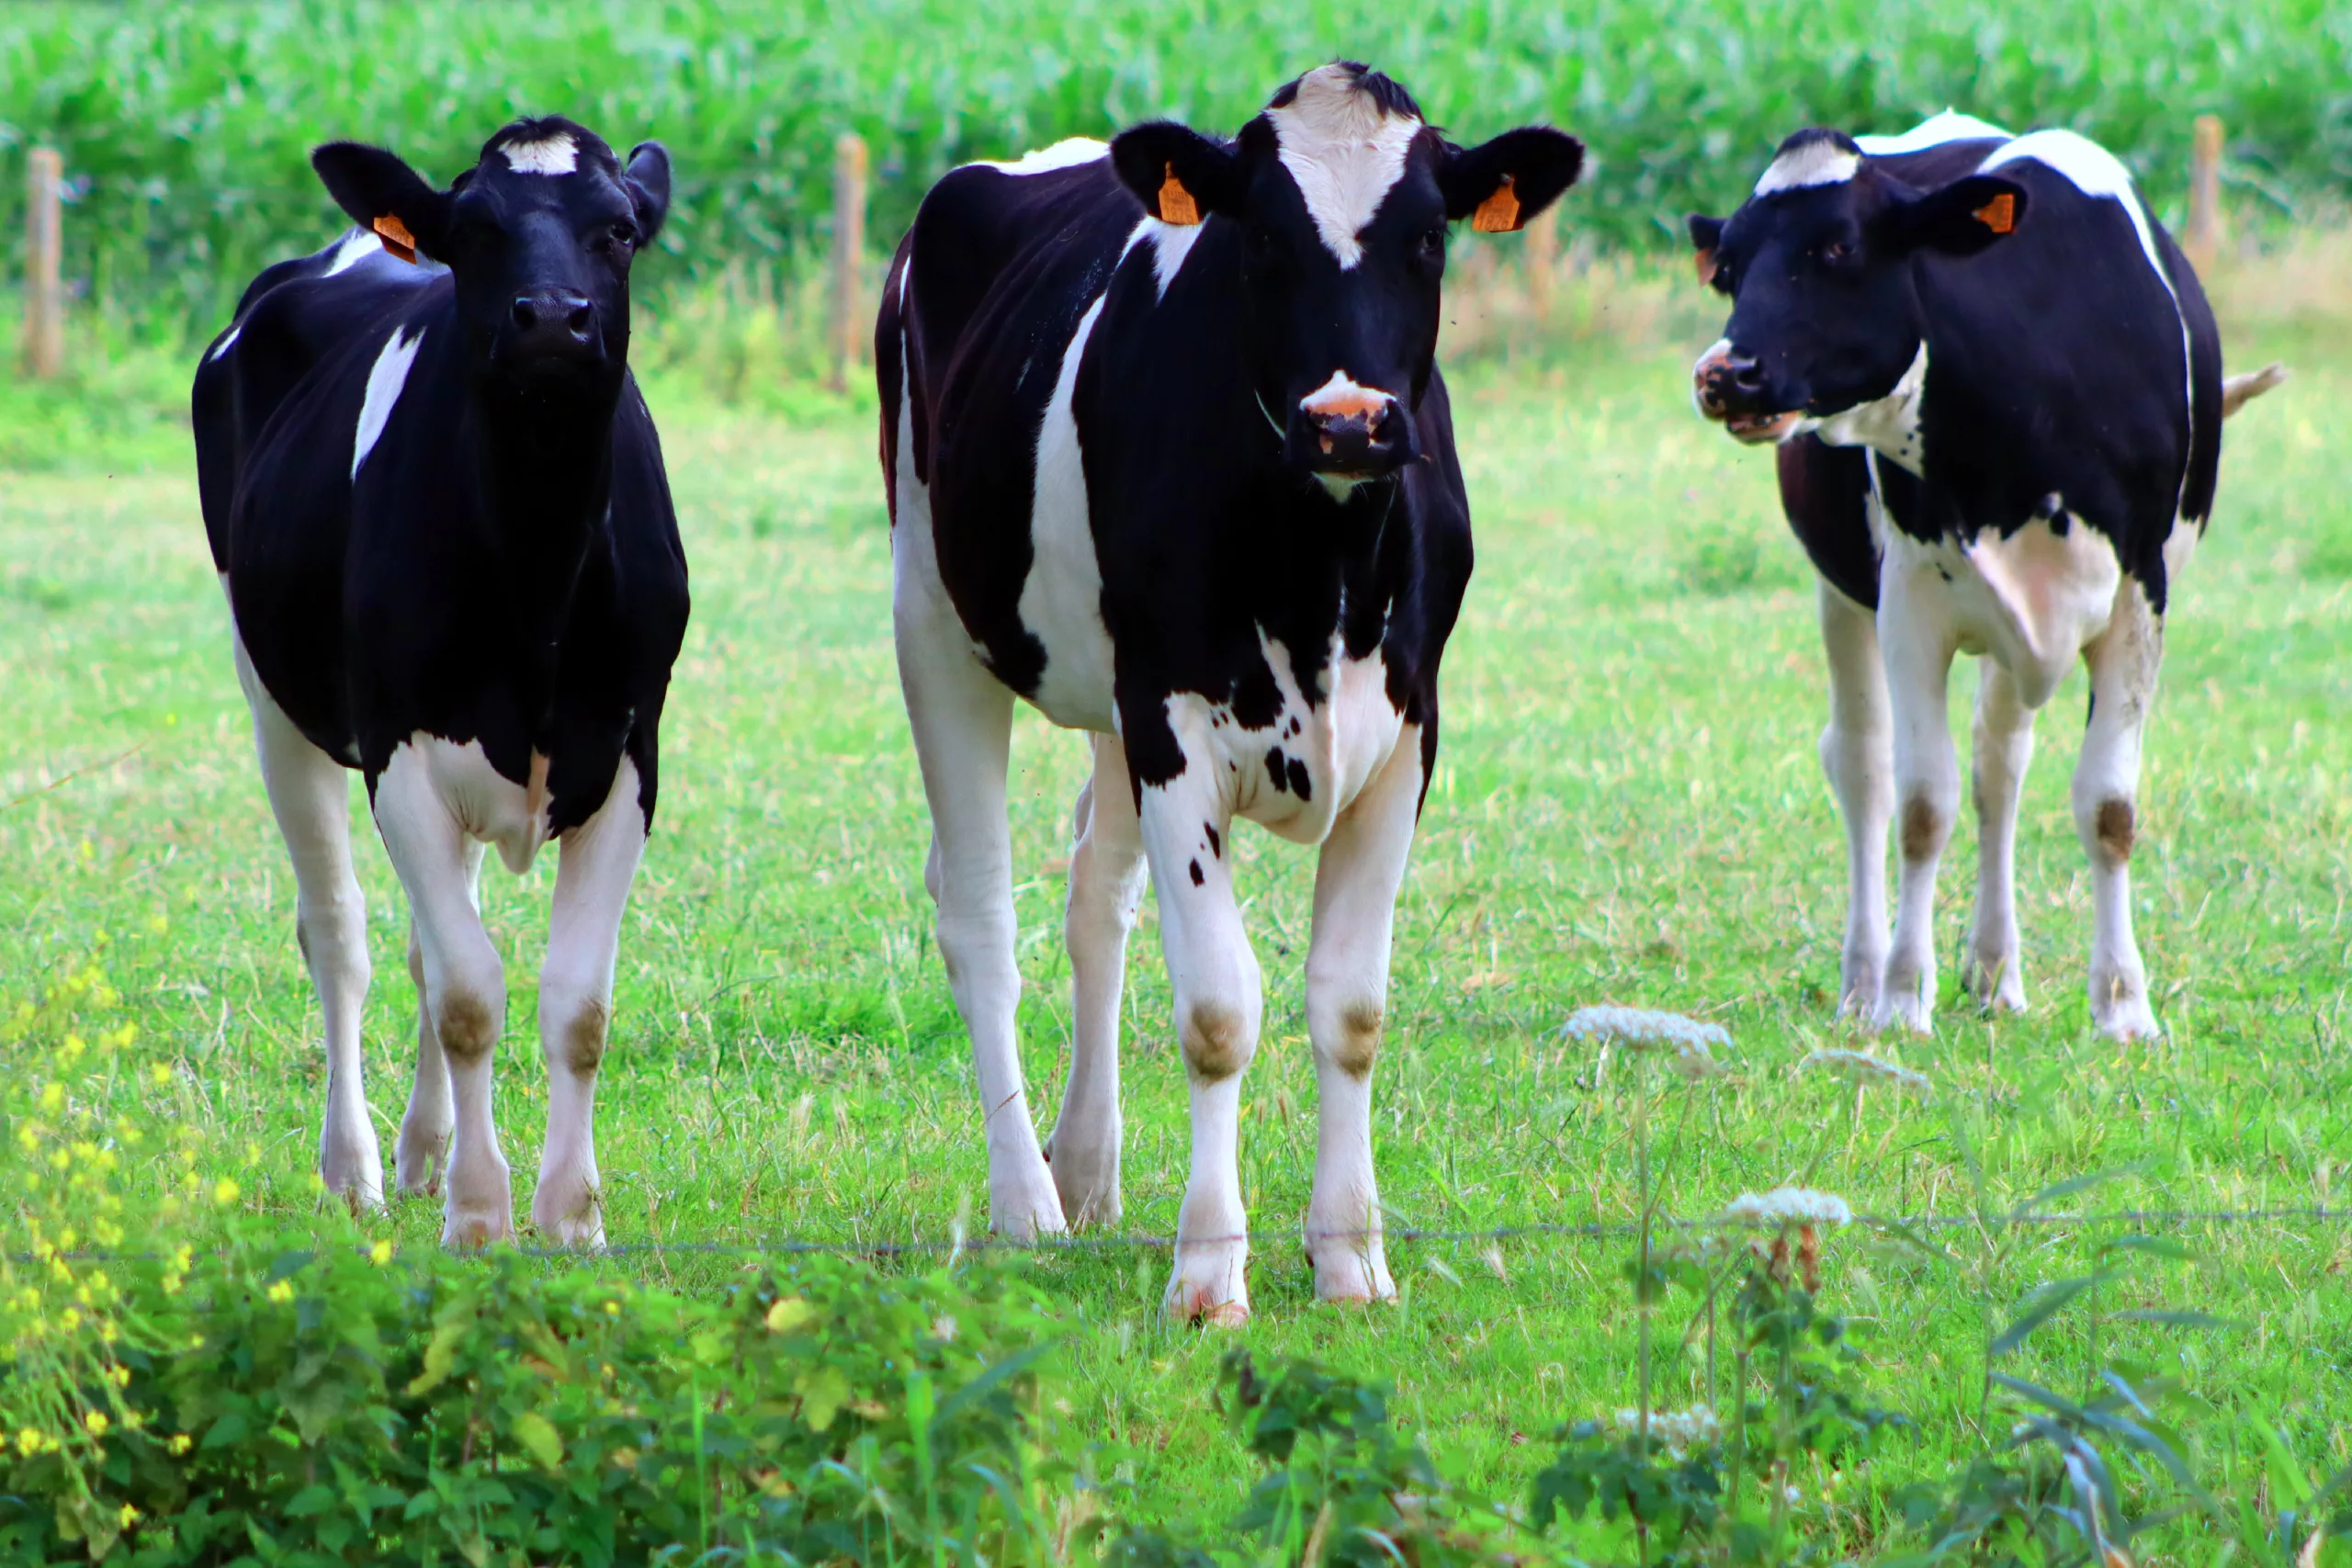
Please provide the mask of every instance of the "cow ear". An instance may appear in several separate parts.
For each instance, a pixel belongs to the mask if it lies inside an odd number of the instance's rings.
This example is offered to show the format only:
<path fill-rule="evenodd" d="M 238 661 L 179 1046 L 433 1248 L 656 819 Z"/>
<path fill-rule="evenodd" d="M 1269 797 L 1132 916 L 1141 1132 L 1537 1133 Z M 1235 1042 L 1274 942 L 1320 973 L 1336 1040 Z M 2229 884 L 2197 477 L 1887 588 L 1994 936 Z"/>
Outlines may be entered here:
<path fill-rule="evenodd" d="M 1694 247 L 1696 270 L 1702 284 L 1713 284 L 1718 270 L 1717 255 L 1726 220 L 1700 214 L 1690 214 L 1686 219 L 1686 225 Z"/>
<path fill-rule="evenodd" d="M 1150 215 L 1172 225 L 1198 225 L 1212 212 L 1232 210 L 1239 202 L 1241 185 L 1238 158 L 1229 148 L 1173 121 L 1148 122 L 1120 133 L 1111 143 L 1111 158 L 1119 178 L 1137 197 Z"/>
<path fill-rule="evenodd" d="M 1452 151 L 1440 170 L 1439 182 L 1448 220 L 1470 219 L 1474 230 L 1491 232 L 1515 231 L 1550 207 L 1576 180 L 1581 168 L 1585 148 L 1576 138 L 1547 127 L 1524 127 L 1506 132 L 1476 147 Z"/>
<path fill-rule="evenodd" d="M 356 223 L 379 234 L 390 253 L 413 261 L 417 252 L 438 256 L 447 233 L 449 199 L 390 151 L 353 142 L 332 142 L 314 149 L 311 164 L 336 202 Z"/>
<path fill-rule="evenodd" d="M 639 248 L 650 244 L 663 227 L 671 197 L 671 162 L 665 148 L 659 141 L 648 141 L 632 148 L 622 184 L 635 204 L 639 234 Z"/>
<path fill-rule="evenodd" d="M 1995 175 L 1964 176 L 1895 209 L 1896 236 L 1905 248 L 1957 255 L 1972 255 L 2014 232 L 2027 216 L 2028 196 L 2022 185 Z"/>

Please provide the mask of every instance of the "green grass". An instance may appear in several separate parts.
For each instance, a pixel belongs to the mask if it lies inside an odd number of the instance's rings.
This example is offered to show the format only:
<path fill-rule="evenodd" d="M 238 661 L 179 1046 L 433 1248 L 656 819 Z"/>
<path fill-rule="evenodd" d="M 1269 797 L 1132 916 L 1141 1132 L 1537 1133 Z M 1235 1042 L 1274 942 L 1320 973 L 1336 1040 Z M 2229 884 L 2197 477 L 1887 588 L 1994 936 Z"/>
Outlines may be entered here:
<path fill-rule="evenodd" d="M 871 232 L 886 243 L 904 229 L 922 191 L 948 165 L 1169 115 L 1229 132 L 1301 69 L 1341 53 L 1381 65 L 1414 89 L 1433 118 L 1468 138 L 1545 118 L 1588 139 L 1594 159 L 1566 210 L 1568 229 L 1618 246 L 1679 247 L 1683 214 L 1734 204 L 1779 139 L 1806 123 L 1896 130 L 1950 106 L 2014 125 L 2066 125 L 2099 139 L 2130 162 L 2172 221 L 2185 192 L 2192 117 L 2216 112 L 2229 128 L 2231 200 L 2249 219 L 2352 197 L 2352 6 L 2335 0 L 1571 0 L 1546 7 L 1459 0 L 1384 8 L 1329 1 L 1241 8 L 1193 0 L 882 0 L 852 6 L 801 0 L 505 0 L 492 6 L 452 0 L 179 0 L 140 6 L 0 0 L 0 262 L 14 275 L 26 146 L 58 145 L 79 193 L 66 222 L 70 276 L 123 307 L 209 337 L 260 265 L 318 244 L 341 223 L 305 161 L 312 144 L 340 136 L 384 141 L 445 181 L 513 114 L 562 110 L 621 144 L 659 136 L 676 154 L 677 207 L 662 244 L 701 271 L 789 264 L 827 231 L 834 139 L 854 129 L 871 143 L 876 176 Z"/>
<path fill-rule="evenodd" d="M 1686 411 L 1683 343 L 1465 365 L 1456 408 L 1481 556 L 1445 681 L 1445 745 L 1403 897 L 1374 1135 L 1393 1224 L 1451 1230 L 1632 1221 L 1639 1210 L 1632 1129 L 1636 1078 L 1554 1035 L 1569 1009 L 1602 999 L 1691 1010 L 1732 1030 L 1736 1072 L 1713 1087 L 1653 1090 L 1651 1159 L 1666 1213 L 1703 1216 L 1742 1190 L 1804 1179 L 1874 1213 L 1968 1213 L 2090 1172 L 2122 1173 L 2061 1209 L 2345 1207 L 2352 1177 L 2352 452 L 2333 436 L 2352 400 L 2352 356 L 2338 341 L 2277 333 L 2232 355 L 2292 349 L 2298 379 L 2232 424 L 2220 515 L 2178 596 L 2143 786 L 2136 903 L 2165 1040 L 2121 1048 L 2091 1037 L 2083 996 L 2088 889 L 2065 798 L 2082 690 L 2052 701 L 2026 796 L 2018 864 L 2030 1015 L 1981 1022 L 1951 993 L 1973 837 L 1958 834 L 1939 900 L 1947 994 L 1934 1037 L 1883 1046 L 1939 1082 L 1933 1100 L 1863 1097 L 1792 1064 L 1849 1035 L 1830 1018 L 1844 895 L 1838 823 L 1813 753 L 1824 699 L 1806 570 L 1777 514 L 1768 462 L 1706 432 Z M 927 825 L 889 656 L 888 540 L 865 412 L 808 396 L 793 420 L 720 405 L 682 373 L 651 381 L 695 575 L 695 612 L 668 712 L 662 809 L 628 921 L 599 1120 L 610 1239 L 618 1246 L 947 1237 L 985 1211 L 985 1171 L 962 1036 L 932 943 L 920 869 Z M 0 992 L 27 993 L 97 947 L 144 1033 L 130 1056 L 182 1065 L 182 1115 L 261 1210 L 335 1233 L 308 1189 L 322 1085 L 314 1003 L 292 937 L 292 884 L 259 786 L 186 457 L 160 428 L 112 446 L 95 435 L 46 473 L 0 473 Z M 1634 1403 L 1635 1327 L 1622 1240 L 1397 1242 L 1398 1303 L 1368 1311 L 1318 1307 L 1295 1240 L 1259 1247 L 1248 1343 L 1396 1380 L 1397 1411 L 1454 1478 L 1499 1499 L 1521 1497 L 1555 1425 Z M 2352 1458 L 2352 1224 L 2189 1224 L 2196 1262 L 2147 1269 L 2108 1304 L 2203 1311 L 2224 1327 L 2109 1323 L 2100 1354 L 2183 1378 L 2193 1396 L 2179 1420 L 2198 1471 L 2238 1513 L 2167 1527 L 2167 1552 L 2207 1562 L 2230 1539 L 2263 1562 L 2283 1462 L 2325 1476 Z M 1891 1540 L 1887 1492 L 1977 1450 L 1986 1321 L 2084 1262 L 2114 1225 L 1946 1233 L 1949 1265 L 1853 1231 L 1831 1245 L 1828 1291 L 1860 1315 L 1872 1378 L 1918 1425 L 1865 1475 L 1799 1477 L 1823 1539 L 1867 1552 Z M 1252 1473 L 1209 1401 L 1224 1336 L 1168 1327 L 1156 1316 L 1164 1252 L 1057 1253 L 1037 1267 L 1066 1319 L 1070 1417 L 1145 1519 L 1229 1517 Z M 1314 1096 L 1301 990 L 1312 859 L 1252 831 L 1235 845 L 1269 991 L 1264 1043 L 1247 1082 L 1241 1174 L 1255 1224 L 1295 1234 L 1311 1176 Z M 1028 716 L 1016 729 L 1013 820 L 1029 1081 L 1049 1120 L 1067 1061 L 1067 965 L 1057 942 L 1067 826 L 1083 749 Z M 1127 1227 L 1172 1232 L 1185 1161 L 1184 1090 L 1150 912 L 1131 948 L 1127 1015 Z M 520 881 L 493 870 L 483 892 L 512 991 L 501 1078 L 505 1144 L 526 1197 L 545 1110 L 532 1019 L 553 857 Z M 389 1149 L 415 1027 L 397 886 L 359 817 L 377 978 L 366 1021 L 372 1101 Z M 2013 1359 L 2018 1374 L 2079 1391 L 2089 1349 L 2080 1314 L 2062 1317 Z M 607 1267 L 698 1290 L 736 1276 L 739 1258 L 632 1249 Z M 1691 1398 L 1702 1369 L 1678 1309 L 1661 1330 L 1657 1404 Z M 406 1202 L 363 1229 L 429 1247 L 438 1215 Z"/>

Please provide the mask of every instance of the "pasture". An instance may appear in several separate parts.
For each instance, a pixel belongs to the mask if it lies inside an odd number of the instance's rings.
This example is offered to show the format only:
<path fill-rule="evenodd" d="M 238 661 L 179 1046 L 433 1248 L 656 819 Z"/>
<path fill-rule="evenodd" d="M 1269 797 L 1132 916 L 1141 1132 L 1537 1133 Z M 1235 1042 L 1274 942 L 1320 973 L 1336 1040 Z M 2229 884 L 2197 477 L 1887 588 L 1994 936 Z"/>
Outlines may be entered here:
<path fill-rule="evenodd" d="M 1832 1019 L 1844 884 L 1837 818 L 1814 754 L 1824 707 L 1809 570 L 1780 519 L 1769 466 L 1690 417 L 1686 366 L 1713 329 L 1702 304 L 1646 305 L 1645 326 L 1516 349 L 1465 305 L 1452 376 L 1480 560 L 1445 673 L 1443 748 L 1404 892 L 1374 1125 L 1400 1301 L 1367 1311 L 1317 1307 L 1296 1239 L 1315 1138 L 1301 986 L 1311 858 L 1253 829 L 1236 829 L 1239 877 L 1268 987 L 1266 1042 L 1246 1081 L 1242 1171 L 1257 1240 L 1247 1345 L 1394 1382 L 1393 1414 L 1458 1485 L 1501 1501 L 1522 1497 L 1556 1427 L 1634 1404 L 1643 1374 L 1628 1269 L 1640 1219 L 1713 1215 L 1738 1193 L 1794 1182 L 1838 1193 L 1865 1215 L 1953 1217 L 1928 1251 L 1867 1224 L 1830 1240 L 1823 1293 L 1853 1315 L 1871 1384 L 1914 1422 L 1863 1472 L 1792 1473 L 1802 1531 L 1829 1555 L 1878 1555 L 1903 1539 L 1894 1491 L 1965 1461 L 2014 1418 L 1988 1370 L 2081 1394 L 2108 1364 L 2180 1383 L 2165 1416 L 2222 1511 L 2164 1527 L 2168 1561 L 2277 1560 L 2276 1516 L 2352 1460 L 2352 346 L 2339 327 L 2261 311 L 2268 274 L 2229 292 L 2232 366 L 2286 356 L 2298 378 L 2230 426 L 2218 519 L 2177 600 L 2145 777 L 2134 896 L 2165 1039 L 2123 1048 L 2093 1038 L 2083 997 L 2086 882 L 2064 794 L 2083 711 L 2079 674 L 2044 714 L 2019 836 L 2019 897 L 2031 1013 L 1987 1022 L 1960 999 L 1954 961 L 1972 895 L 1973 824 L 1956 833 L 1939 894 L 1944 995 L 1934 1035 L 1876 1043 L 1935 1086 L 1917 1098 L 1797 1067 L 1814 1048 L 1871 1045 Z M 695 612 L 670 703 L 661 817 L 630 906 L 598 1118 L 610 1259 L 543 1264 L 707 1292 L 775 1242 L 955 1244 L 985 1212 L 985 1172 L 964 1041 L 933 948 L 920 874 L 927 825 L 889 653 L 888 540 L 865 401 L 799 398 L 790 417 L 725 400 L 684 370 L 650 378 L 694 575 Z M 170 1069 L 169 1112 L 239 1208 L 294 1232 L 432 1248 L 438 1209 L 414 1201 L 354 1222 L 318 1200 L 311 1179 L 322 1085 L 314 1001 L 292 938 L 292 884 L 263 797 L 179 428 L 121 414 L 180 370 L 153 355 L 85 394 L 102 408 L 35 471 L 1 472 L 0 1000 L 31 994 L 96 953 L 139 1034 L 125 1062 Z M 1162 1323 L 1163 1247 L 1113 1240 L 1041 1253 L 1024 1271 L 1050 1305 L 1068 1438 L 1142 1523 L 1227 1517 L 1251 1473 L 1211 1394 L 1230 1337 Z M 1048 1123 L 1067 1065 L 1068 975 L 1058 928 L 1080 745 L 1028 716 L 1016 729 L 1013 797 L 1026 1075 Z M 1148 903 L 1127 967 L 1125 1234 L 1172 1234 L 1187 1141 L 1182 1071 Z M 483 906 L 511 985 L 498 1105 L 519 1183 L 537 1163 L 545 1078 L 529 1027 L 552 866 L 486 875 Z M 366 1020 L 370 1100 L 388 1148 L 405 1091 L 416 1020 L 398 889 L 356 797 L 376 980 Z M 1730 1030 L 1729 1075 L 1697 1086 L 1559 1037 L 1569 1010 L 1601 1001 L 1676 1009 Z M 1705 1398 L 1712 1342 L 1680 1303 L 1658 1310 L 1652 1404 Z M 1987 1340 L 2043 1287 L 2130 1256 L 2140 1261 L 1989 1368 Z M 180 1173 L 130 1160 L 125 1186 L 151 1200 Z M 1999 1221 L 2048 1188 L 2099 1176 L 2040 1201 L 2033 1225 Z M 1964 745 L 1972 676 L 1963 660 L 1951 701 Z M 2127 1256 L 2118 1242 L 2145 1233 L 2180 1247 Z"/>

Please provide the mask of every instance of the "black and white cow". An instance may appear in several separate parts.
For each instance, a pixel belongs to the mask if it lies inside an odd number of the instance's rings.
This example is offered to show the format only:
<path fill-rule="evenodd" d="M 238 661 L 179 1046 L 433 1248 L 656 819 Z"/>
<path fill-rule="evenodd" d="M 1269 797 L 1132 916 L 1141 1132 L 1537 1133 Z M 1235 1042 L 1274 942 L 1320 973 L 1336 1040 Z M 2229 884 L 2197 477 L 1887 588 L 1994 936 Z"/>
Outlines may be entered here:
<path fill-rule="evenodd" d="M 549 117 L 508 125 L 446 190 L 435 190 L 390 152 L 345 142 L 318 148 L 313 167 L 358 228 L 327 251 L 265 271 L 202 359 L 192 398 L 201 494 L 210 547 L 233 612 L 236 666 L 253 714 L 263 774 L 299 883 L 298 934 L 324 1011 L 329 1083 L 320 1167 L 327 1185 L 362 1206 L 381 1202 L 382 1166 L 361 1084 L 360 1015 L 370 975 L 364 912 L 348 848 L 346 769 L 358 769 L 412 911 L 408 967 L 421 992 L 418 1068 L 395 1153 L 400 1189 L 428 1193 L 447 1176 L 445 1242 L 475 1246 L 511 1235 L 513 1194 L 492 1115 L 492 1060 L 505 1009 L 503 966 L 478 914 L 477 877 L 487 843 L 518 874 L 548 838 L 561 842 L 538 1015 L 550 1080 L 548 1133 L 532 1217 L 542 1233 L 567 1244 L 602 1241 L 592 1100 L 606 1039 L 619 922 L 655 807 L 657 725 L 688 613 L 686 573 L 655 429 L 628 369 L 630 262 L 661 228 L 669 199 L 668 155 L 647 142 L 622 166 L 604 141 L 575 123 Z"/>
<path fill-rule="evenodd" d="M 1960 800 L 1945 687 L 1956 651 L 1984 656 L 1974 721 L 1973 796 L 1981 826 L 1978 896 L 1964 977 L 1980 1003 L 2000 1010 L 2025 1008 L 2012 878 L 2015 826 L 2034 717 L 2079 656 L 2090 671 L 2090 718 L 2072 791 L 2075 820 L 2093 874 L 2090 1010 L 2101 1032 L 2124 1038 L 2155 1032 L 2128 893 L 2143 731 L 2155 687 L 2168 592 L 2211 515 L 2224 412 L 2276 382 L 2277 368 L 2224 384 L 2217 331 L 2196 276 L 2114 157 L 2077 134 L 2052 130 L 2017 137 L 1966 116 L 1944 114 L 1899 137 L 1857 138 L 1817 128 L 1790 136 L 1732 218 L 1690 220 L 1702 275 L 1734 302 L 1726 333 L 1693 368 L 1698 411 L 1744 442 L 1777 442 L 1783 507 L 1819 571 L 1818 609 L 1831 671 L 1831 715 L 1820 752 L 1845 818 L 1850 868 L 1841 1002 L 1873 1023 L 1928 1027 L 1935 991 L 1933 881 Z M 1884 846 L 1899 807 L 1901 880 L 1891 948 L 1885 924 Z"/>
<path fill-rule="evenodd" d="M 1260 1038 L 1261 985 L 1234 894 L 1229 837 L 1237 816 L 1321 850 L 1306 984 L 1322 1112 L 1306 1241 L 1323 1298 L 1389 1295 L 1371 1147 L 1370 1075 L 1382 1033 L 1394 905 L 1437 744 L 1439 661 L 1472 568 L 1469 518 L 1435 351 L 1449 221 L 1514 230 L 1574 182 L 1582 148 L 1559 131 L 1527 127 L 1466 151 L 1448 142 L 1394 81 L 1343 62 L 1290 83 L 1228 143 L 1167 122 L 950 173 L 928 196 L 891 268 L 876 333 L 883 464 L 893 515 L 896 649 L 934 830 L 927 872 L 946 971 L 975 1049 L 995 1229 L 1019 1238 L 1119 1216 L 1118 1012 L 1125 950 L 1148 871 L 1157 892 L 1193 1110 L 1193 1159 L 1166 1303 L 1180 1316 L 1246 1317 L 1246 1221 L 1235 1167 L 1240 1078 Z M 1016 1057 L 1017 967 L 1006 800 L 1007 739 L 1016 694 L 1062 726 L 1093 732 L 1093 777 L 1078 798 L 1067 911 L 1077 1039 L 1059 1121 L 1041 1150 Z"/>

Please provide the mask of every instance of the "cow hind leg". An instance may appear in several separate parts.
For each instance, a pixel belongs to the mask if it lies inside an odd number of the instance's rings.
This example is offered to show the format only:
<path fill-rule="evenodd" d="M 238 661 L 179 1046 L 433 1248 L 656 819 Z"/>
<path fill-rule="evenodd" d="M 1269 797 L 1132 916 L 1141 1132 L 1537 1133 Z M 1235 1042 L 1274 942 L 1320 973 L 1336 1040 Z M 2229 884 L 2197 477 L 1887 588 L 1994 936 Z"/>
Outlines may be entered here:
<path fill-rule="evenodd" d="M 240 640 L 235 648 L 236 667 L 253 715 L 257 752 L 267 795 L 297 878 L 297 939 L 321 1004 L 323 1018 L 327 1084 L 318 1169 L 326 1187 L 360 1209 L 380 1208 L 383 1201 L 382 1157 L 363 1089 L 361 1019 L 371 978 L 363 897 L 353 866 L 349 840 L 349 778 L 347 770 L 306 739 L 264 689 Z"/>
<path fill-rule="evenodd" d="M 412 917 L 406 961 L 418 1002 L 417 1057 L 411 1092 L 395 1146 L 396 1189 L 404 1195 L 439 1197 L 455 1123 L 449 1066 L 434 1029 L 432 1009 L 426 1005 L 424 953 L 418 924 Z M 480 869 L 487 846 L 469 840 L 466 845 L 465 882 L 478 909 Z"/>
<path fill-rule="evenodd" d="M 1875 1028 L 1894 1025 L 1925 1032 L 1931 1025 L 1938 978 L 1933 937 L 1934 895 L 1939 863 L 1954 821 L 1959 801 L 1959 779 L 1947 708 L 1947 690 L 1955 645 L 1943 607 L 1918 580 L 1934 569 L 1906 570 L 1890 566 L 1883 583 L 1878 622 L 1891 702 L 1900 870 L 1894 931 L 1882 996 L 1871 1018 Z"/>
<path fill-rule="evenodd" d="M 1094 772 L 1078 798 L 1064 931 L 1072 970 L 1073 1046 L 1069 1077 L 1046 1153 L 1065 1215 L 1072 1225 L 1115 1225 L 1122 1214 L 1120 1168 L 1122 1124 L 1118 1057 L 1119 1021 L 1126 948 L 1148 876 L 1133 793 L 1121 745 L 1114 737 L 1093 736 Z"/>
<path fill-rule="evenodd" d="M 1980 1005 L 1993 1011 L 2022 1012 L 2028 1009 L 2021 970 L 2014 888 L 2015 841 L 2020 798 L 2033 748 L 2033 711 L 2025 706 L 2009 671 L 1989 658 L 1981 661 L 1972 739 L 1972 792 L 1979 826 L 1978 885 L 1973 932 L 1963 962 L 1963 977 Z"/>
<path fill-rule="evenodd" d="M 914 553 L 928 551 L 928 518 L 917 517 L 903 494 L 893 538 L 897 580 L 894 616 L 899 668 L 934 833 L 924 881 L 937 901 L 936 939 L 959 1012 L 971 1037 L 988 1156 L 990 1226 L 996 1234 L 1021 1242 L 1066 1229 L 1062 1205 L 1033 1123 L 1018 1053 L 1017 1011 L 1019 990 L 1007 793 L 1012 694 L 976 660 L 956 613 L 936 586 L 935 567 Z"/>
<path fill-rule="evenodd" d="M 445 1186 L 443 1245 L 471 1249 L 511 1238 L 513 1232 L 511 1175 L 498 1142 L 492 1106 L 494 1056 L 506 1003 L 503 965 L 480 919 L 472 878 L 481 862 L 453 810 L 436 788 L 424 756 L 403 745 L 377 783 L 376 815 L 379 829 L 409 899 L 421 953 L 424 1007 L 447 1067 L 451 1090 L 453 1134 Z"/>
<path fill-rule="evenodd" d="M 1385 1259 L 1371 1136 L 1372 1073 L 1384 1033 L 1395 906 L 1412 843 L 1422 784 L 1421 730 L 1408 724 L 1382 771 L 1338 819 L 1321 850 L 1317 871 L 1313 931 L 1306 976 L 1308 1023 L 1318 1088 L 1317 1155 L 1306 1235 L 1319 1299 L 1342 1301 L 1383 1300 L 1396 1294 Z"/>
<path fill-rule="evenodd" d="M 2128 579 L 2119 587 L 2114 612 L 2105 631 L 2083 650 L 2091 679 L 2091 713 L 2071 794 L 2077 835 L 2090 863 L 2094 926 L 2088 985 L 2092 1020 L 2100 1033 L 2117 1039 L 2154 1037 L 2160 1031 L 2149 1001 L 2145 971 L 2133 932 L 2129 871 L 2138 827 L 2136 796 L 2143 731 L 2156 686 L 2162 654 L 2162 627 L 2136 581 Z"/>
<path fill-rule="evenodd" d="M 604 1242 L 601 1185 L 594 1143 L 594 1089 L 607 1043 L 620 924 L 629 889 L 647 841 L 637 766 L 626 757 L 620 761 L 607 800 L 588 821 L 563 833 L 539 998 L 539 1031 L 550 1082 L 541 1168 L 531 1212 L 535 1228 L 560 1245 L 600 1248 Z"/>
<path fill-rule="evenodd" d="M 1870 1019 L 1879 1003 L 1888 953 L 1885 859 L 1894 794 L 1888 697 L 1876 626 L 1871 613 L 1825 580 L 1816 583 L 1817 610 L 1829 671 L 1830 716 L 1819 742 L 1820 761 L 1839 806 L 1847 842 L 1849 890 L 1839 985 L 1839 1010 Z"/>

